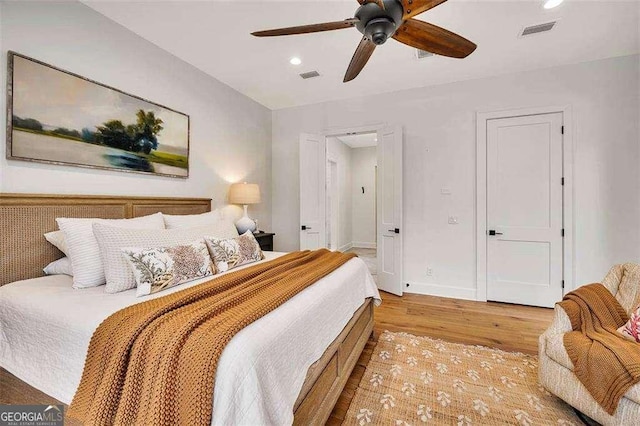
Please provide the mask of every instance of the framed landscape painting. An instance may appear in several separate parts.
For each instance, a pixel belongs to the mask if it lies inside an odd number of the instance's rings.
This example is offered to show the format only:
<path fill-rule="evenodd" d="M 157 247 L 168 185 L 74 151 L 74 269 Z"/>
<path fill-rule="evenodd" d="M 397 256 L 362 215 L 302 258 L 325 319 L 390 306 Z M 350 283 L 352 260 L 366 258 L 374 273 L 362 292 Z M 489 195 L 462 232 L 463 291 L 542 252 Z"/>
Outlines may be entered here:
<path fill-rule="evenodd" d="M 8 52 L 8 95 L 7 158 L 11 159 L 187 178 L 189 171 L 189 116 L 166 107 L 13 52 Z"/>

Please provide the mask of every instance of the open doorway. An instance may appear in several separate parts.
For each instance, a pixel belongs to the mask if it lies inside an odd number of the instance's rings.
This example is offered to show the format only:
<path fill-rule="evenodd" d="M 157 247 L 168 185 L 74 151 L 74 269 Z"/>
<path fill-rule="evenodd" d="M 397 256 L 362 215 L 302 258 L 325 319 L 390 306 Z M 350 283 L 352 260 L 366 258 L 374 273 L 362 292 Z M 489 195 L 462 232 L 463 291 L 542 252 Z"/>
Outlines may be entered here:
<path fill-rule="evenodd" d="M 376 179 L 377 157 L 377 132 L 370 132 L 327 137 L 327 157 L 326 224 L 325 228 L 327 247 L 332 250 L 354 252 L 366 263 L 373 276 L 377 279 L 377 231 L 376 208 L 377 190 Z"/>
<path fill-rule="evenodd" d="M 301 133 L 299 150 L 300 201 L 300 250 L 315 250 L 321 248 L 343 251 L 354 251 L 368 264 L 380 290 L 399 295 L 403 294 L 402 271 L 402 228 L 403 139 L 401 126 L 373 126 L 354 131 L 328 132 L 321 134 Z"/>

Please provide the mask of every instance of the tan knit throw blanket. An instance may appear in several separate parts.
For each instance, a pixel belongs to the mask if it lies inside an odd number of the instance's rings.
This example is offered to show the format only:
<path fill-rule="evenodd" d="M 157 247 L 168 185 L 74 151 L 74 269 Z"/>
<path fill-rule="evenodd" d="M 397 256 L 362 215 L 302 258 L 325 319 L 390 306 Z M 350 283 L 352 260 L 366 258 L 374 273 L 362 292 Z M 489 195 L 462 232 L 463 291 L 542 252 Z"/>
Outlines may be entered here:
<path fill-rule="evenodd" d="M 94 333 L 91 340 L 80 385 L 67 412 L 67 418 L 72 424 L 97 425 L 210 425 L 216 367 L 225 346 L 237 332 L 278 307 L 297 294 L 351 259 L 355 255 L 323 250 L 294 252 L 274 260 L 219 277 L 214 280 L 182 291 L 125 308 L 108 317 Z"/>
<path fill-rule="evenodd" d="M 560 305 L 568 315 L 574 331 L 564 334 L 564 345 L 574 366 L 574 373 L 604 410 L 613 415 L 621 399 L 629 388 L 640 381 L 640 344 L 621 338 L 616 330 L 628 320 L 627 314 L 612 294 L 601 284 L 592 284 L 581 287 L 566 295 Z"/>

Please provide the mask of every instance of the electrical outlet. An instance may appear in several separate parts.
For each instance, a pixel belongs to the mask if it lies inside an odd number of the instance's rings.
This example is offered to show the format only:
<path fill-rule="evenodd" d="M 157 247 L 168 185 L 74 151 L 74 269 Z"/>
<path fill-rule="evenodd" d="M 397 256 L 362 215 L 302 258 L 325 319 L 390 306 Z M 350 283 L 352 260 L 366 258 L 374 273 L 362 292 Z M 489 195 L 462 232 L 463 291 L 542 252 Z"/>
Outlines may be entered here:
<path fill-rule="evenodd" d="M 453 225 L 457 225 L 459 222 L 458 217 L 456 216 L 449 216 L 448 219 L 448 223 Z"/>
<path fill-rule="evenodd" d="M 426 275 L 429 276 L 433 276 L 433 269 L 429 267 L 429 268 L 426 269 Z"/>

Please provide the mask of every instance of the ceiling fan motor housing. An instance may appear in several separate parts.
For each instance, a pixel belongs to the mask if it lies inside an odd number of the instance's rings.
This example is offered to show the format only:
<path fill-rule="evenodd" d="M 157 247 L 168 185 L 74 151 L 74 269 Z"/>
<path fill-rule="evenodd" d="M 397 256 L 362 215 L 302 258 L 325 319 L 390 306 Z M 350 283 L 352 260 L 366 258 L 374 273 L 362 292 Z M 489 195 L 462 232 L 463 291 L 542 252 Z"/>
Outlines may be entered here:
<path fill-rule="evenodd" d="M 395 0 L 386 0 L 384 3 L 385 8 L 383 9 L 375 2 L 366 3 L 357 10 L 355 16 L 360 21 L 356 24 L 356 28 L 376 45 L 384 44 L 388 38 L 393 36 L 401 24 L 403 15 L 403 8 L 399 1 Z"/>

